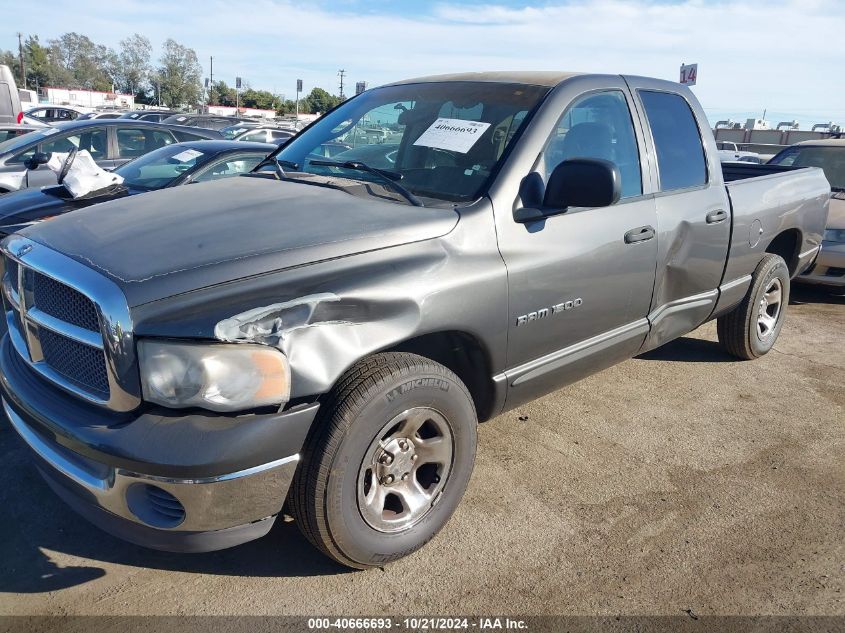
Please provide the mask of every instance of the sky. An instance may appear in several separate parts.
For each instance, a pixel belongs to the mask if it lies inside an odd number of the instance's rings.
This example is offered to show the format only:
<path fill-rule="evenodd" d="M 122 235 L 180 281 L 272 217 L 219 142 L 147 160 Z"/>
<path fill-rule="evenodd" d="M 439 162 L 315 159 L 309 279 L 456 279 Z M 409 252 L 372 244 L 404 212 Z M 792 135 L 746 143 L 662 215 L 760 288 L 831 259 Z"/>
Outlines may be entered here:
<path fill-rule="evenodd" d="M 233 85 L 239 75 L 253 87 L 294 98 L 296 78 L 303 79 L 306 94 L 315 85 L 338 93 L 338 69 L 346 70 L 345 94 L 354 94 L 355 81 L 366 81 L 369 87 L 408 77 L 461 71 L 534 69 L 636 74 L 677 80 L 681 63 L 699 63 L 698 85 L 693 88 L 712 121 L 727 118 L 739 120 L 764 114 L 773 123 L 796 119 L 804 124 L 831 121 L 845 125 L 845 0 L 550 0 L 543 2 L 492 1 L 350 0 L 245 0 L 236 4 L 228 0 L 119 0 L 50 0 L 48 9 L 2 10 L 12 0 L 0 0 L 0 49 L 17 49 L 16 33 L 38 34 L 43 42 L 70 30 L 86 34 L 96 42 L 116 48 L 120 40 L 136 32 L 150 38 L 157 58 L 161 43 L 169 37 L 196 50 L 207 76 L 210 56 L 214 56 L 214 77 Z"/>

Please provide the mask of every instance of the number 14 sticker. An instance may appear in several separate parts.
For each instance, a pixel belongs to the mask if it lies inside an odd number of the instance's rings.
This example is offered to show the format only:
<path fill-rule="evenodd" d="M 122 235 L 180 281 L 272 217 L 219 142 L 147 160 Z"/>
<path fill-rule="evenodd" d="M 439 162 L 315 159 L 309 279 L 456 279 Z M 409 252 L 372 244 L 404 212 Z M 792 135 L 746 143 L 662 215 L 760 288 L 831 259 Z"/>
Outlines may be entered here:
<path fill-rule="evenodd" d="M 696 64 L 684 65 L 680 66 L 680 83 L 684 85 L 696 85 L 697 73 L 697 62 Z"/>

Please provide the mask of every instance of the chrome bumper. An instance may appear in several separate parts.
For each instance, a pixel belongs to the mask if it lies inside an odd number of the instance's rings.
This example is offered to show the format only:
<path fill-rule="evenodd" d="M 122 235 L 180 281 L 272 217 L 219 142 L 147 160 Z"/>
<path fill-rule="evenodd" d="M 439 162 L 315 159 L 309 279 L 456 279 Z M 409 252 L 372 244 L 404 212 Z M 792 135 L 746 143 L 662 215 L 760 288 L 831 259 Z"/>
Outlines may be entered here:
<path fill-rule="evenodd" d="M 281 509 L 299 459 L 298 454 L 248 469 L 218 476 L 193 479 L 178 479 L 147 475 L 100 464 L 46 439 L 29 427 L 4 398 L 2 402 L 5 413 L 14 429 L 37 456 L 51 470 L 48 479 L 59 483 L 79 501 L 141 526 L 174 533 L 211 532 L 250 524 L 275 516 Z M 161 490 L 174 498 L 182 506 L 183 516 L 179 521 L 150 512 L 144 504 L 148 497 L 137 493 L 150 488 Z M 165 501 L 175 507 L 172 501 L 164 494 Z"/>

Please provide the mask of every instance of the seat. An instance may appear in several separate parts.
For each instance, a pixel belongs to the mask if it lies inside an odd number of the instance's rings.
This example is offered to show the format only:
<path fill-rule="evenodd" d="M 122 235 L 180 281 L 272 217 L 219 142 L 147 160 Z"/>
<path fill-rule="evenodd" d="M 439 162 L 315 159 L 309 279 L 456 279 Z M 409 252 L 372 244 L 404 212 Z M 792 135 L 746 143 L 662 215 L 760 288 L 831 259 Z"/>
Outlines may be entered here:
<path fill-rule="evenodd" d="M 613 137 L 611 127 L 603 123 L 591 122 L 583 122 L 575 125 L 565 134 L 560 142 L 560 161 L 578 157 L 585 158 L 595 158 L 613 161 Z"/>
<path fill-rule="evenodd" d="M 95 132 L 91 134 L 90 152 L 94 158 L 105 158 L 107 151 L 106 134 L 102 132 Z"/>

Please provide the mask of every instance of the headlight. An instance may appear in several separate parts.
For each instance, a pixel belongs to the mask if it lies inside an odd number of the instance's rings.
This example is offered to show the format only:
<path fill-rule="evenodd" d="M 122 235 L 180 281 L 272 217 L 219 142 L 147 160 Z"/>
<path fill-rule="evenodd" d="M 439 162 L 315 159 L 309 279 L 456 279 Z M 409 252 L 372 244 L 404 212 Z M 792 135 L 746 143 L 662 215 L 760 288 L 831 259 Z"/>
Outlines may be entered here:
<path fill-rule="evenodd" d="M 837 242 L 841 243 L 845 242 L 845 229 L 828 229 L 824 231 L 823 241 Z"/>
<path fill-rule="evenodd" d="M 138 347 L 141 370 L 141 380 L 144 400 L 175 408 L 200 407 L 216 411 L 234 411 L 270 405 L 279 405 L 288 401 L 290 394 L 290 374 L 288 360 L 280 351 L 263 345 L 245 344 L 204 344 L 165 342 L 141 340 Z"/>

